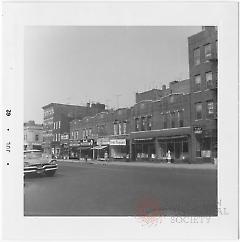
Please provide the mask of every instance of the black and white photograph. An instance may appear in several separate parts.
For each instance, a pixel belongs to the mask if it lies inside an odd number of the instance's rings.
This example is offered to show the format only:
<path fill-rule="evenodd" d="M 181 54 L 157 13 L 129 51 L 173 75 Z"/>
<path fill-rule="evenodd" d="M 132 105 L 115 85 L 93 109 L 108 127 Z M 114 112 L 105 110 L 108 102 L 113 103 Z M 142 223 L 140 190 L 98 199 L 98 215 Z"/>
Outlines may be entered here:
<path fill-rule="evenodd" d="M 233 238 L 237 237 L 238 215 L 238 111 L 238 86 L 237 3 L 213 3 L 113 2 L 59 2 L 17 3 L 5 1 L 3 12 L 3 80 L 2 85 L 3 95 L 3 186 L 2 213 L 5 238 L 27 239 L 174 239 Z M 9 224 L 16 227 L 15 234 L 10 232 Z"/>
<path fill-rule="evenodd" d="M 33 215 L 44 216 L 91 216 L 217 216 L 217 111 L 218 35 L 217 26 L 191 26 L 105 27 L 71 27 L 31 26 L 25 28 L 24 49 L 25 76 L 24 84 L 24 213 L 27 217 Z"/>

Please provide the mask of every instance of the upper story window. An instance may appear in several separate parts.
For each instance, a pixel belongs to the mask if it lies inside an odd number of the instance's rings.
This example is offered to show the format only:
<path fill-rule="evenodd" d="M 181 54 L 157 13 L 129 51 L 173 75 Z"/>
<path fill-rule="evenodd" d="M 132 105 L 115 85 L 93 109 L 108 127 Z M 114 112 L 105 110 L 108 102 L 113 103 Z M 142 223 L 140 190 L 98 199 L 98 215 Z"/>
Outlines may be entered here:
<path fill-rule="evenodd" d="M 214 104 L 212 100 L 208 101 L 207 102 L 207 118 L 211 119 L 214 118 Z"/>
<path fill-rule="evenodd" d="M 27 140 L 27 134 L 24 134 L 24 140 Z"/>
<path fill-rule="evenodd" d="M 125 122 L 127 121 L 123 122 L 123 134 L 126 134 L 127 132 L 127 122 Z"/>
<path fill-rule="evenodd" d="M 119 127 L 117 122 L 114 122 L 114 135 L 117 135 L 118 133 L 118 127 Z"/>
<path fill-rule="evenodd" d="M 194 53 L 194 65 L 199 65 L 200 63 L 200 48 L 196 48 L 198 49 L 195 49 L 193 55 Z"/>
<path fill-rule="evenodd" d="M 179 127 L 184 127 L 184 123 L 183 110 L 179 110 L 178 114 L 179 116 Z"/>
<path fill-rule="evenodd" d="M 61 121 L 59 121 L 59 125 L 58 126 L 60 130 L 61 127 Z"/>
<path fill-rule="evenodd" d="M 37 133 L 35 136 L 35 141 L 39 141 L 39 135 Z"/>
<path fill-rule="evenodd" d="M 205 74 L 206 78 L 206 85 L 207 89 L 209 89 L 213 87 L 213 77 L 212 72 L 208 72 Z"/>
<path fill-rule="evenodd" d="M 59 142 L 61 139 L 61 134 L 59 132 L 58 137 Z"/>
<path fill-rule="evenodd" d="M 54 121 L 53 123 L 53 129 L 57 128 L 56 127 L 56 125 Z"/>
<path fill-rule="evenodd" d="M 164 114 L 163 117 L 163 127 L 164 129 L 168 128 L 168 114 Z"/>
<path fill-rule="evenodd" d="M 90 128 L 88 132 L 88 135 L 91 136 L 92 134 L 92 129 Z"/>
<path fill-rule="evenodd" d="M 176 126 L 176 117 L 175 112 L 173 112 L 169 115 L 171 115 L 171 128 L 175 128 Z"/>
<path fill-rule="evenodd" d="M 136 118 L 135 121 L 135 131 L 139 131 L 140 129 L 140 122 L 139 118 Z"/>
<path fill-rule="evenodd" d="M 119 135 L 123 134 L 122 133 L 121 122 L 119 122 L 118 127 Z"/>
<path fill-rule="evenodd" d="M 146 130 L 146 117 L 142 117 L 141 120 L 141 129 L 142 131 Z"/>
<path fill-rule="evenodd" d="M 211 56 L 211 44 L 208 44 L 204 46 L 205 59 Z"/>
<path fill-rule="evenodd" d="M 201 75 L 197 75 L 194 77 L 195 81 L 195 91 L 197 91 L 201 90 Z"/>
<path fill-rule="evenodd" d="M 151 130 L 152 128 L 152 118 L 153 117 L 149 116 L 147 118 L 147 130 Z"/>
<path fill-rule="evenodd" d="M 195 113 L 196 115 L 195 116 L 196 120 L 202 119 L 202 103 L 198 102 L 200 103 L 196 103 L 195 106 Z"/>
<path fill-rule="evenodd" d="M 170 96 L 170 103 L 173 103 L 174 101 L 174 96 L 172 96 L 174 95 Z"/>

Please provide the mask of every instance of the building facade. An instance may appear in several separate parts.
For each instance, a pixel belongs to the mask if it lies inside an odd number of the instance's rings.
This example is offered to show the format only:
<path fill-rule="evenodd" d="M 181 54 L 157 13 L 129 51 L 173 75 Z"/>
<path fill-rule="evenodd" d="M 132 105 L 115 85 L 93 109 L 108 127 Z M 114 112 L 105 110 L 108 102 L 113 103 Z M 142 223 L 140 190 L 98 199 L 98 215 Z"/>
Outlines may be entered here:
<path fill-rule="evenodd" d="M 212 161 L 217 158 L 217 90 L 218 68 L 217 48 L 218 44 L 217 31 L 216 27 L 212 26 L 207 26 L 202 28 L 201 32 L 189 37 L 188 41 L 189 51 L 189 64 L 191 97 L 191 120 L 192 132 L 191 136 L 192 142 L 192 158 L 193 162 L 207 162 Z"/>
<path fill-rule="evenodd" d="M 33 121 L 31 119 L 31 121 L 24 123 L 24 150 L 29 150 L 33 149 L 42 150 L 43 134 L 43 125 L 41 124 L 37 124 Z"/>
<path fill-rule="evenodd" d="M 91 115 L 97 112 L 99 112 L 105 109 L 105 105 L 100 104 L 95 106 L 91 107 L 89 103 L 85 106 L 70 105 L 64 104 L 55 103 L 51 103 L 43 107 L 44 114 L 43 131 L 43 142 L 44 152 L 55 155 L 56 157 L 65 156 L 66 150 L 66 145 L 70 141 L 66 139 L 67 136 L 69 140 L 70 122 L 74 119 L 81 119 L 86 116 Z"/>

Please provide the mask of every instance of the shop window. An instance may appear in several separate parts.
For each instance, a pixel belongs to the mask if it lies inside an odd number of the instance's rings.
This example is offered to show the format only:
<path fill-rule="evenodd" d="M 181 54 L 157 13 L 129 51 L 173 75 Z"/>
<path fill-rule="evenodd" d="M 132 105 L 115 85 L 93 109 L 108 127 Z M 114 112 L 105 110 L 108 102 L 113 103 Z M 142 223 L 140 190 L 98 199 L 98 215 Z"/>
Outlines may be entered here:
<path fill-rule="evenodd" d="M 195 79 L 195 91 L 200 91 L 201 89 L 201 75 L 196 75 L 194 79 Z"/>
<path fill-rule="evenodd" d="M 207 89 L 209 89 L 213 87 L 213 77 L 212 72 L 208 72 L 205 74 L 206 78 L 206 85 Z"/>
<path fill-rule="evenodd" d="M 196 48 L 198 49 L 195 49 L 193 54 L 194 56 L 194 65 L 199 65 L 200 63 L 200 48 Z"/>
<path fill-rule="evenodd" d="M 188 153 L 188 143 L 189 142 L 185 141 L 183 143 L 183 153 Z"/>
<path fill-rule="evenodd" d="M 214 118 L 214 104 L 212 100 L 211 101 L 207 101 L 207 118 L 211 119 Z"/>
<path fill-rule="evenodd" d="M 201 146 L 199 141 L 197 141 L 196 144 L 196 157 L 201 157 Z"/>
<path fill-rule="evenodd" d="M 179 127 L 184 127 L 184 123 L 183 110 L 179 110 L 178 114 L 179 116 Z"/>
<path fill-rule="evenodd" d="M 208 44 L 204 46 L 205 59 L 211 56 L 211 44 Z"/>
<path fill-rule="evenodd" d="M 202 103 L 197 103 L 196 102 L 195 107 L 196 117 L 195 115 L 196 120 L 202 119 Z"/>

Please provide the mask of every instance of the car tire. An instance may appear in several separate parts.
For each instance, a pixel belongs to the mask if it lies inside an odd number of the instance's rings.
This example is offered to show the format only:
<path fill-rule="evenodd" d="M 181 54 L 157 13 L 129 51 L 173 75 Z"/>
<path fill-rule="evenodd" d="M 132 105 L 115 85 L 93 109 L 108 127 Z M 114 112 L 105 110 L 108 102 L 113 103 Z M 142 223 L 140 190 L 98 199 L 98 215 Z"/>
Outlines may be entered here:
<path fill-rule="evenodd" d="M 56 171 L 55 170 L 53 171 L 46 171 L 46 176 L 50 177 L 54 176 L 54 175 Z"/>

